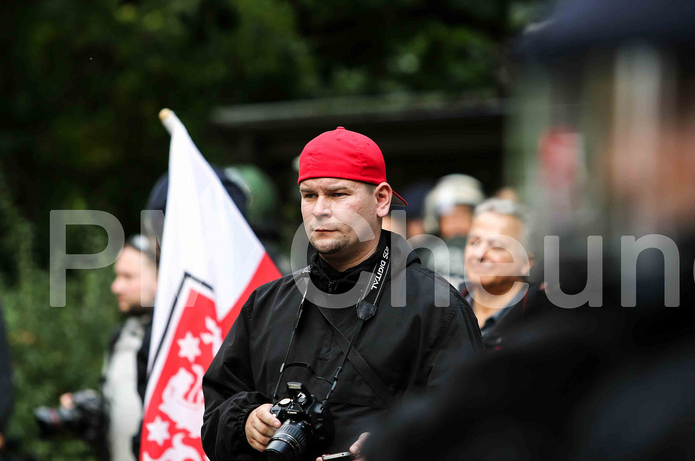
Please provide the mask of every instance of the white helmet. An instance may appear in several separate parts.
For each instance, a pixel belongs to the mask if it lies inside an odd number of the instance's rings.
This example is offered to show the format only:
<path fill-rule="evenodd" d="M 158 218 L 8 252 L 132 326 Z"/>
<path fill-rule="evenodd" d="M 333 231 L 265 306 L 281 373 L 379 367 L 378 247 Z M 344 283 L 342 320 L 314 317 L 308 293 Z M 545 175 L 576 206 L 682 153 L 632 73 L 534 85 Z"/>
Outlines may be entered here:
<path fill-rule="evenodd" d="M 485 197 L 482 188 L 482 184 L 476 179 L 470 176 L 462 174 L 450 174 L 439 179 L 435 186 L 428 194 L 425 201 L 424 225 L 426 233 L 435 234 L 439 233 L 439 218 L 457 205 L 466 205 L 474 207 L 484 201 Z"/>

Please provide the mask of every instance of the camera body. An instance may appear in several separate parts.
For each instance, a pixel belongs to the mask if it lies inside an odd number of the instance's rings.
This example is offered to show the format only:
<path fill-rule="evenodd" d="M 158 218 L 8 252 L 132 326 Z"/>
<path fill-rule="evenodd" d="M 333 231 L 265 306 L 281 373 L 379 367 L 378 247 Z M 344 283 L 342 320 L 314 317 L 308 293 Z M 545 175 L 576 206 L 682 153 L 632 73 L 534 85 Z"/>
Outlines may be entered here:
<path fill-rule="evenodd" d="M 334 433 L 334 428 L 332 416 L 329 410 L 299 382 L 287 382 L 287 389 L 290 396 L 274 404 L 270 412 L 284 423 L 271 438 L 264 452 L 264 459 L 270 461 L 291 461 L 301 459 L 310 445 L 327 443 L 332 440 Z"/>
<path fill-rule="evenodd" d="M 56 407 L 58 408 L 40 407 L 34 410 L 34 415 L 40 430 L 40 438 L 46 438 L 67 431 L 71 432 L 91 444 L 97 445 L 103 442 L 108 424 L 107 419 L 106 404 L 103 397 L 98 391 L 87 389 L 78 391 L 73 394 L 73 408 Z"/>

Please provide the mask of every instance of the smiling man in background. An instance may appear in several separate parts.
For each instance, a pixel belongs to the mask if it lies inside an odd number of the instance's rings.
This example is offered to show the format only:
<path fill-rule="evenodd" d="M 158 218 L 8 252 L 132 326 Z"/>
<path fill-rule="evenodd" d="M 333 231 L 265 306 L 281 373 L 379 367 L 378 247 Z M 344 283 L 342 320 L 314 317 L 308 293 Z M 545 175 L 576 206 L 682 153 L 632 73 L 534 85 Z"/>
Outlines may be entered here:
<path fill-rule="evenodd" d="M 465 251 L 465 264 L 467 280 L 460 288 L 464 296 L 472 306 L 478 322 L 486 348 L 500 349 L 504 330 L 518 323 L 523 317 L 527 318 L 545 305 L 547 301 L 543 293 L 536 284 L 528 284 L 527 279 L 535 259 L 533 253 L 529 251 L 529 240 L 528 217 L 525 208 L 518 203 L 503 199 L 489 199 L 476 207 Z"/>

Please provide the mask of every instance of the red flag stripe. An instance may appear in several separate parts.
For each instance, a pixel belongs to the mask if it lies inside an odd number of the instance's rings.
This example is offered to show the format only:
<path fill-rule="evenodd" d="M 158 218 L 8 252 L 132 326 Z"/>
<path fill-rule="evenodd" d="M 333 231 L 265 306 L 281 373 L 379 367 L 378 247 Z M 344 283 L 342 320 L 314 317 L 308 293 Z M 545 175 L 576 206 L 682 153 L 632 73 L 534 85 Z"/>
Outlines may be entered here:
<path fill-rule="evenodd" d="M 246 288 L 226 317 L 220 322 L 222 327 L 225 332 L 229 331 L 244 304 L 252 293 L 258 286 L 281 277 L 280 273 L 266 252 L 263 257 L 254 275 Z"/>

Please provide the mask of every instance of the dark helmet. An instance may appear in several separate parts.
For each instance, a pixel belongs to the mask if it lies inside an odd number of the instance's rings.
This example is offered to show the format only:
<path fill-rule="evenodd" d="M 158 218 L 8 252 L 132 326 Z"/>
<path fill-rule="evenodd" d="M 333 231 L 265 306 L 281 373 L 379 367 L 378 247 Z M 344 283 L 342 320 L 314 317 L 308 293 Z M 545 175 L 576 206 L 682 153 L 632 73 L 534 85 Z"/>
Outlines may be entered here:
<path fill-rule="evenodd" d="M 246 216 L 248 197 L 244 190 L 243 185 L 239 184 L 232 178 L 225 173 L 223 169 L 213 166 L 213 169 L 219 178 L 228 194 L 242 214 Z M 159 210 L 166 213 L 167 196 L 169 179 L 167 172 L 157 180 L 150 193 L 145 210 Z M 158 219 L 154 219 L 150 217 L 146 223 L 144 223 L 148 233 L 160 240 L 163 232 L 163 222 Z"/>

